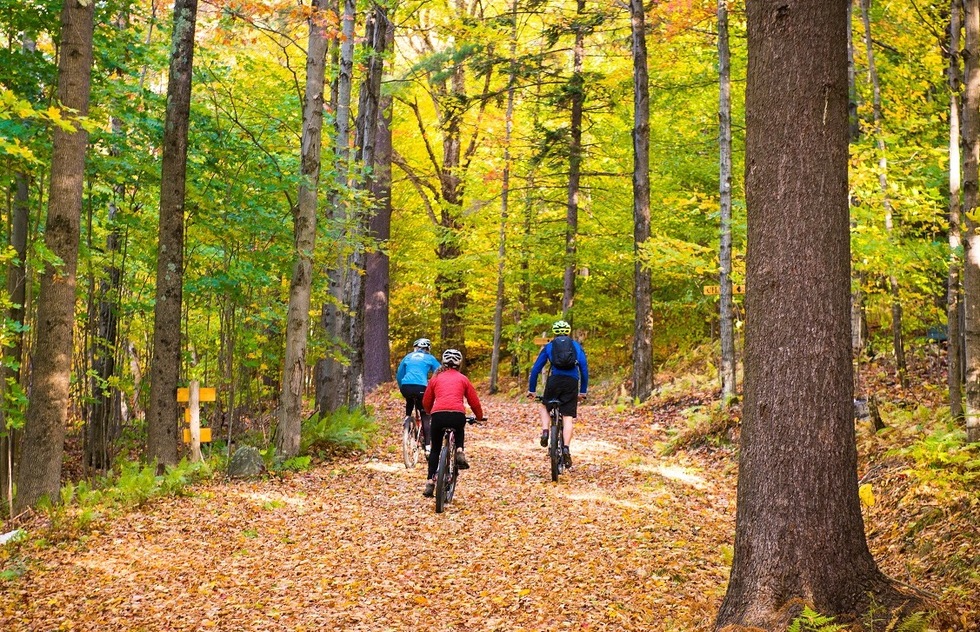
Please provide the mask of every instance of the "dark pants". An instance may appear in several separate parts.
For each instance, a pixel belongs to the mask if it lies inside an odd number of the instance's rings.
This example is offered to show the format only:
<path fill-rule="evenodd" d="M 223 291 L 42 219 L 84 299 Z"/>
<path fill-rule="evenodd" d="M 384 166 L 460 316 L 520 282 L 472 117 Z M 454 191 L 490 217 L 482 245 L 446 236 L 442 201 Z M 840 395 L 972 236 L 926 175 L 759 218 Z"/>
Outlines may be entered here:
<path fill-rule="evenodd" d="M 454 428 L 456 447 L 461 450 L 464 446 L 464 438 L 466 419 L 464 412 L 436 412 L 431 415 L 432 423 L 432 448 L 429 453 L 427 478 L 431 479 L 436 475 L 443 439 L 445 428 Z M 455 458 L 455 455 L 450 455 L 450 458 Z"/>
<path fill-rule="evenodd" d="M 545 402 L 556 399 L 561 402 L 559 408 L 563 416 L 576 418 L 577 414 L 577 408 L 579 388 L 578 380 L 574 377 L 561 375 L 550 375 L 547 380 L 543 396 Z"/>

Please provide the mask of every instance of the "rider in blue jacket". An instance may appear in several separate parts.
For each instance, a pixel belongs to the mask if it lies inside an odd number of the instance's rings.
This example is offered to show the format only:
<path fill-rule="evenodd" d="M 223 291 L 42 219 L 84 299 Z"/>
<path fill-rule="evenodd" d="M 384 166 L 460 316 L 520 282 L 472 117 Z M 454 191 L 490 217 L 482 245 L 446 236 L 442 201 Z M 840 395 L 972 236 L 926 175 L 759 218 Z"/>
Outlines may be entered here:
<path fill-rule="evenodd" d="M 551 363 L 551 370 L 546 382 L 542 401 L 556 400 L 560 400 L 559 409 L 563 417 L 563 455 L 566 467 L 571 467 L 571 459 L 569 447 L 572 437 L 573 423 L 577 415 L 577 402 L 587 396 L 588 380 L 588 371 L 586 355 L 580 344 L 576 341 L 572 340 L 576 356 L 575 366 L 571 368 L 559 368 L 554 365 L 552 353 L 553 340 L 546 344 L 541 350 L 530 372 L 528 391 L 529 398 L 534 398 L 539 375 L 547 363 Z M 548 446 L 550 419 L 548 410 L 542 402 L 539 408 L 543 428 L 539 444 L 544 447 Z M 563 320 L 558 320 L 551 326 L 555 336 L 569 336 L 571 332 L 571 325 Z"/>
<path fill-rule="evenodd" d="M 414 349 L 403 358 L 397 370 L 396 379 L 401 393 L 406 400 L 406 419 L 410 420 L 414 410 L 419 410 L 422 419 L 427 451 L 431 443 L 430 436 L 430 416 L 425 413 L 422 402 L 422 398 L 427 386 L 430 375 L 441 367 L 441 363 L 430 353 L 431 341 L 426 338 L 419 338 L 413 344 Z"/>

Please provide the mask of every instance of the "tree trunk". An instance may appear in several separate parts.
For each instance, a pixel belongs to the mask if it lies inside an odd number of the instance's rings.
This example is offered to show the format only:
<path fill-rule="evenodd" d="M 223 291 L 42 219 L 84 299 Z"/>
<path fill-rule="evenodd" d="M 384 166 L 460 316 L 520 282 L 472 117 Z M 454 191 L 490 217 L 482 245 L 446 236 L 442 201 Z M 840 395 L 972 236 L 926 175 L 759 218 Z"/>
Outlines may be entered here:
<path fill-rule="evenodd" d="M 880 85 L 875 63 L 870 26 L 869 8 L 870 0 L 861 0 L 862 18 L 864 26 L 869 78 L 873 88 L 873 101 L 874 133 L 879 155 L 878 176 L 884 210 L 884 220 L 886 232 L 890 241 L 894 241 L 893 209 L 888 191 L 886 146 L 884 141 L 883 120 Z M 892 297 L 892 322 L 893 344 L 899 380 L 903 389 L 908 389 L 908 377 L 902 329 L 902 309 L 897 278 L 894 274 L 888 274 L 889 289 Z"/>
<path fill-rule="evenodd" d="M 649 152 L 649 84 L 644 5 L 643 0 L 630 0 L 631 25 L 634 89 L 634 122 L 632 135 L 634 160 L 632 182 L 633 192 L 634 246 L 634 331 L 632 369 L 632 398 L 641 402 L 650 397 L 654 385 L 653 352 L 652 280 L 650 271 L 640 259 L 640 249 L 650 236 L 650 175 Z"/>
<path fill-rule="evenodd" d="M 328 335 L 328 344 L 335 345 L 340 356 L 348 358 L 348 363 L 331 356 L 321 361 L 318 368 L 318 408 L 322 414 L 345 406 L 350 366 L 349 357 L 353 350 L 345 345 L 349 306 L 345 304 L 345 294 L 351 272 L 347 250 L 358 246 L 361 237 L 352 231 L 351 214 L 349 210 L 350 200 L 345 193 L 350 185 L 350 129 L 354 39 L 355 3 L 351 0 L 343 0 L 342 30 L 339 51 L 338 75 L 336 83 L 335 160 L 337 176 L 331 211 L 332 227 L 338 239 L 334 268 L 328 272 L 329 288 L 332 299 L 323 309 L 321 315 L 323 325 Z"/>
<path fill-rule="evenodd" d="M 358 112 L 355 124 L 355 147 L 354 162 L 363 176 L 355 180 L 355 187 L 370 194 L 374 186 L 371 168 L 375 164 L 377 131 L 382 111 L 380 105 L 385 53 L 389 23 L 385 9 L 376 3 L 367 16 L 364 39 L 366 71 L 359 92 Z M 345 343 L 350 350 L 350 363 L 347 368 L 345 383 L 346 389 L 346 407 L 359 408 L 364 406 L 364 369 L 365 311 L 366 241 L 370 237 L 372 209 L 359 204 L 352 209 L 352 225 L 358 238 L 348 261 L 348 273 L 344 290 L 345 305 L 349 306 L 345 319 Z"/>
<path fill-rule="evenodd" d="M 966 425 L 967 437 L 970 442 L 980 441 L 980 231 L 980 224 L 973 217 L 977 207 L 978 183 L 978 165 L 980 161 L 980 144 L 977 139 L 980 132 L 980 0 L 964 0 L 964 62 L 965 86 L 962 111 L 963 173 L 962 183 L 963 197 L 962 215 L 965 219 L 963 277 L 964 318 L 963 323 L 964 333 Z"/>
<path fill-rule="evenodd" d="M 316 231 L 317 203 L 320 169 L 326 55 L 328 42 L 325 20 L 326 0 L 315 0 L 309 20 L 309 30 L 301 144 L 301 176 L 296 207 L 294 211 L 294 242 L 295 250 L 288 309 L 283 377 L 281 386 L 280 409 L 275 441 L 277 454 L 282 457 L 294 457 L 299 453 L 301 428 L 303 415 L 303 399 L 306 376 L 306 357 Z"/>
<path fill-rule="evenodd" d="M 489 390 L 492 395 L 498 392 L 498 376 L 502 336 L 503 314 L 505 306 L 505 269 L 506 243 L 510 189 L 510 176 L 512 163 L 511 152 L 511 142 L 513 130 L 514 104 L 515 100 L 518 26 L 517 13 L 518 7 L 517 0 L 514 0 L 511 10 L 512 27 L 510 45 L 510 68 L 507 89 L 507 104 L 505 113 L 504 163 L 501 181 L 501 207 L 498 248 L 497 282 L 494 315 L 493 342 L 491 350 L 491 361 Z"/>
<path fill-rule="evenodd" d="M 121 184 L 113 187 L 114 197 L 109 204 L 107 221 L 109 233 L 106 238 L 106 253 L 110 261 L 104 278 L 99 282 L 95 336 L 92 346 L 93 360 L 92 395 L 93 399 L 86 424 L 86 465 L 97 470 L 105 470 L 112 464 L 112 442 L 118 437 L 120 430 L 118 413 L 120 397 L 119 388 L 109 385 L 115 373 L 118 344 L 118 303 L 122 280 L 122 272 L 118 258 L 121 250 L 122 232 L 117 221 L 119 200 L 123 198 L 125 192 Z M 122 121 L 113 116 L 111 123 L 114 135 L 122 136 Z M 110 152 L 115 156 L 119 156 L 119 150 L 114 146 Z"/>
<path fill-rule="evenodd" d="M 570 318 L 574 302 L 575 282 L 577 267 L 577 250 L 578 210 L 580 190 L 581 166 L 583 156 L 582 145 L 582 131 L 585 90 L 583 69 L 584 65 L 585 49 L 584 43 L 586 28 L 583 23 L 585 10 L 585 0 L 576 0 L 577 18 L 573 51 L 573 70 L 568 89 L 571 97 L 570 143 L 569 150 L 569 176 L 567 189 L 566 240 L 563 283 L 562 316 L 566 319 Z"/>
<path fill-rule="evenodd" d="M 958 420 L 963 419 L 962 356 L 960 311 L 961 307 L 961 268 L 960 251 L 962 247 L 961 228 L 961 200 L 960 120 L 960 102 L 961 80 L 960 62 L 961 26 L 960 9 L 962 0 L 952 0 L 950 9 L 949 46 L 949 68 L 948 83 L 950 92 L 949 169 L 949 264 L 947 294 L 947 362 L 950 409 L 952 418 Z"/>
<path fill-rule="evenodd" d="M 749 60 L 746 99 L 747 292 L 746 299 L 745 402 L 740 451 L 734 558 L 728 589 L 716 621 L 717 629 L 731 624 L 781 631 L 806 603 L 823 614 L 847 618 L 865 611 L 871 602 L 893 608 L 897 594 L 877 567 L 867 547 L 858 494 L 857 457 L 853 418 L 849 310 L 848 137 L 846 54 L 846 0 L 759 0 L 747 5 Z"/>
<path fill-rule="evenodd" d="M 29 174 L 17 173 L 14 178 L 14 195 L 10 231 L 10 245 L 16 257 L 9 265 L 7 272 L 7 289 L 11 304 L 7 314 L 10 322 L 19 326 L 10 332 L 11 344 L 3 348 L 3 361 L 0 365 L 0 395 L 6 396 L 9 384 L 20 384 L 24 337 L 22 330 L 25 318 L 27 234 L 30 209 L 29 202 Z M 12 513 L 14 469 L 19 459 L 18 447 L 21 431 L 9 424 L 5 412 L 7 406 L 0 406 L 0 479 L 0 485 L 7 509 Z"/>
<path fill-rule="evenodd" d="M 148 442 L 146 459 L 157 464 L 158 471 L 177 463 L 179 426 L 176 393 L 181 363 L 181 330 L 185 196 L 188 136 L 194 40 L 198 0 L 175 0 L 174 19 L 163 145 L 158 240 L 159 244 L 156 277 L 156 298 L 154 312 L 153 353 L 150 371 L 150 400 L 147 415 Z"/>
<path fill-rule="evenodd" d="M 365 294 L 365 390 L 369 392 L 379 385 L 391 381 L 391 358 L 389 342 L 389 310 L 390 264 L 388 256 L 382 246 L 371 250 L 366 257 Z M 375 211 L 370 220 L 370 237 L 380 245 L 385 244 L 390 237 L 391 217 L 391 174 L 392 152 L 391 117 L 392 98 L 388 95 L 381 95 L 379 104 L 378 127 L 376 133 L 374 166 L 371 188 Z M 389 19 L 385 31 L 386 49 L 394 45 L 394 25 Z"/>
<path fill-rule="evenodd" d="M 53 129 L 52 159 L 45 244 L 63 263 L 59 266 L 48 266 L 41 277 L 36 326 L 43 335 L 37 336 L 32 375 L 33 388 L 27 411 L 20 465 L 17 474 L 17 494 L 15 512 L 33 506 L 45 495 L 58 502 L 62 461 L 69 404 L 70 373 L 73 344 L 75 293 L 86 153 L 88 134 L 81 126 L 67 131 L 55 125 Z M 94 5 L 90 2 L 66 0 L 61 11 L 61 44 L 58 75 L 58 101 L 81 116 L 88 115 L 93 52 Z"/>
<path fill-rule="evenodd" d="M 732 154 L 730 53 L 729 42 L 727 0 L 719 0 L 717 12 L 718 18 L 719 90 L 719 146 L 720 162 L 719 173 L 720 190 L 720 247 L 719 252 L 720 274 L 719 312 L 721 354 L 722 401 L 726 406 L 736 394 L 736 366 L 733 309 L 732 264 Z"/>

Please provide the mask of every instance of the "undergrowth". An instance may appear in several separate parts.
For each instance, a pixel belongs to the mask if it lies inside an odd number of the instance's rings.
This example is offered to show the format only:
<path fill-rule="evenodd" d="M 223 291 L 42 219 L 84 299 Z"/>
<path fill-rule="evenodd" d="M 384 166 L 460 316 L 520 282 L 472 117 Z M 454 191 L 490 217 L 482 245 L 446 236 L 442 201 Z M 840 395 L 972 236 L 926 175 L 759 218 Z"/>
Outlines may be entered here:
<path fill-rule="evenodd" d="M 327 456 L 338 451 L 364 451 L 370 446 L 378 430 L 377 423 L 371 415 L 362 409 L 340 409 L 325 416 L 314 415 L 302 424 L 300 452 L 305 455 Z"/>

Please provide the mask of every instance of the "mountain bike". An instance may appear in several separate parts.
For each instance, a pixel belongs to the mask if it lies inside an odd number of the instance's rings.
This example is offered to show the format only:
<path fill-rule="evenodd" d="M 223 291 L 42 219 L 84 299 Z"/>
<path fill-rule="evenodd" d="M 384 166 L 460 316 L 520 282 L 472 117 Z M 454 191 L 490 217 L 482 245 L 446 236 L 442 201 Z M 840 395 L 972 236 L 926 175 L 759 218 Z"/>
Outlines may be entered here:
<path fill-rule="evenodd" d="M 455 460 L 456 448 L 455 430 L 449 427 L 444 430 L 444 435 L 437 468 L 435 488 L 434 492 L 436 513 L 443 513 L 446 504 L 452 502 L 458 479 L 459 471 Z M 466 423 L 473 424 L 478 424 L 478 420 L 474 417 L 466 417 Z"/>
<path fill-rule="evenodd" d="M 423 430 L 423 424 L 420 411 L 416 408 L 413 415 L 404 417 L 402 442 L 403 454 L 403 460 L 406 468 L 410 469 L 415 467 L 419 460 L 423 458 L 425 454 L 425 438 Z"/>
<path fill-rule="evenodd" d="M 537 398 L 544 403 L 549 412 L 550 423 L 548 449 L 551 469 L 551 477 L 552 481 L 557 482 L 559 477 L 565 470 L 565 464 L 563 450 L 564 446 L 563 433 L 563 417 L 560 410 L 560 401 L 556 399 L 545 401 L 541 398 Z"/>

